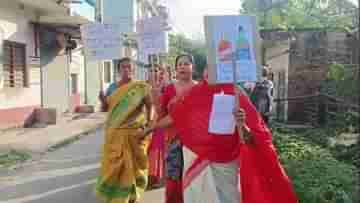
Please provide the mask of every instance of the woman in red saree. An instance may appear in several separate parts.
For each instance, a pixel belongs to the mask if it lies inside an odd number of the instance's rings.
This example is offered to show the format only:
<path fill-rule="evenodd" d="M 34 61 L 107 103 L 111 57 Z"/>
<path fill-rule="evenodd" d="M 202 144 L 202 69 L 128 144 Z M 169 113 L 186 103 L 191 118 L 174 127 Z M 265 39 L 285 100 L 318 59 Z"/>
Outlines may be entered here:
<path fill-rule="evenodd" d="M 202 83 L 193 87 L 186 97 L 177 103 L 169 115 L 157 123 L 151 128 L 145 130 L 144 134 L 149 133 L 153 128 L 164 127 L 172 124 L 179 133 L 179 137 L 183 145 L 193 153 L 195 158 L 185 172 L 183 179 L 183 185 L 185 193 L 185 203 L 202 203 L 209 202 L 232 203 L 299 203 L 294 192 L 290 181 L 282 167 L 278 159 L 276 151 L 271 139 L 271 133 L 264 123 L 260 115 L 250 101 L 248 97 L 243 94 L 239 97 L 240 105 L 235 115 L 237 121 L 237 125 L 241 128 L 243 133 L 248 133 L 252 138 L 244 144 L 240 139 L 239 133 L 236 129 L 233 134 L 223 135 L 218 135 L 213 133 L 209 133 L 209 120 L 212 109 L 214 95 L 221 93 L 228 95 L 234 95 L 234 90 L 233 85 L 217 85 L 211 86 L 205 80 Z M 193 187 L 193 191 L 188 189 Z M 245 117 L 244 122 L 242 118 Z"/>
<path fill-rule="evenodd" d="M 183 203 L 182 177 L 183 171 L 183 160 L 182 145 L 180 141 L 178 132 L 175 129 L 171 128 L 165 130 L 166 147 L 167 151 L 165 160 L 166 170 L 166 194 L 165 203 Z M 185 95 L 196 83 L 192 78 L 193 69 L 193 65 L 194 61 L 192 55 L 179 55 L 175 61 L 176 77 L 177 81 L 172 84 L 168 85 L 165 89 L 163 94 L 160 100 L 160 117 L 166 116 L 172 109 L 174 103 Z"/>
<path fill-rule="evenodd" d="M 160 187 L 163 177 L 164 179 L 165 160 L 164 162 L 165 152 L 165 129 L 159 129 L 154 131 L 151 142 L 148 152 L 149 160 L 149 188 L 155 188 Z M 161 64 L 156 71 L 151 74 L 156 74 L 156 77 L 151 77 L 150 75 L 149 81 L 153 80 L 152 89 L 152 93 L 153 101 L 157 114 L 161 113 L 160 104 L 160 97 L 164 94 L 165 88 L 170 82 L 170 75 L 165 66 Z"/>

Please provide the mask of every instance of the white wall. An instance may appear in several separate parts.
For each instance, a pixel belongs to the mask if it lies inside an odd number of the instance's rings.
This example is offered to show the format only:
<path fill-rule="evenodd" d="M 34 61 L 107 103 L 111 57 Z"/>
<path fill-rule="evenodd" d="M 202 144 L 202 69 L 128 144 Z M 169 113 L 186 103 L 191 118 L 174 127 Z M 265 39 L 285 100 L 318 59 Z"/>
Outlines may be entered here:
<path fill-rule="evenodd" d="M 2 74 L 3 70 L 2 63 L 0 59 L 0 109 L 14 108 L 18 107 L 40 105 L 40 71 L 39 67 L 30 66 L 30 56 L 34 56 L 34 42 L 33 27 L 30 23 L 30 19 L 35 19 L 36 16 L 33 10 L 26 8 L 22 10 L 17 3 L 12 3 L 15 1 L 5 0 L 1 0 L 0 7 L 0 30 L 2 30 L 2 39 L 0 38 L 0 57 L 2 53 L 2 40 L 6 40 L 26 44 L 26 57 L 28 72 L 28 78 L 31 86 L 27 88 L 4 88 L 2 85 Z"/>
<path fill-rule="evenodd" d="M 100 89 L 100 82 L 99 75 L 99 71 L 98 67 L 101 67 L 98 62 L 89 62 L 85 64 L 86 71 L 86 82 L 83 83 L 86 84 L 87 94 L 87 104 L 94 105 L 96 105 L 95 106 L 99 104 L 98 97 Z"/>
<path fill-rule="evenodd" d="M 83 54 L 81 49 L 76 49 L 78 50 L 73 51 L 72 56 L 72 60 L 70 64 L 70 73 L 73 74 L 78 74 L 78 88 L 81 98 L 81 103 L 84 103 L 85 99 L 85 73 L 84 75 L 85 58 Z M 71 77 L 69 80 L 71 81 Z"/>
<path fill-rule="evenodd" d="M 43 71 L 43 81 L 44 103 L 44 107 L 49 108 L 56 108 L 58 113 L 61 113 L 69 110 L 70 102 L 70 94 L 69 73 L 67 61 L 67 56 L 65 55 L 54 57 L 50 63 L 42 67 Z"/>
<path fill-rule="evenodd" d="M 5 32 L 1 25 L 0 26 L 0 89 L 2 89 L 3 85 L 3 64 L 2 66 L 3 62 L 2 60 L 3 55 L 3 51 L 2 46 L 3 48 L 3 43 Z"/>
<path fill-rule="evenodd" d="M 13 41 L 21 43 L 25 43 L 27 48 L 26 53 L 27 51 L 27 63 L 30 59 L 29 56 L 34 56 L 34 46 L 33 27 L 30 23 L 30 20 L 34 20 L 36 17 L 35 13 L 33 10 L 26 8 L 23 10 L 19 9 L 18 5 L 12 1 L 2 0 L 0 4 L 0 26 L 4 32 L 4 36 L 5 40 Z"/>

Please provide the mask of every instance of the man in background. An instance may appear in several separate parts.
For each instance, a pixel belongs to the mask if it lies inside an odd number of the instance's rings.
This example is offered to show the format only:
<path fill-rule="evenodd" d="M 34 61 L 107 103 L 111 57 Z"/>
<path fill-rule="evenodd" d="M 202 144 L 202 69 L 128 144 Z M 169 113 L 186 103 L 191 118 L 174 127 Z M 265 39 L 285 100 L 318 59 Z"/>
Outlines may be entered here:
<path fill-rule="evenodd" d="M 260 81 L 256 83 L 256 84 L 251 96 L 252 100 L 258 111 L 262 116 L 262 117 L 266 124 L 270 123 L 269 122 L 270 114 L 272 109 L 273 97 L 273 87 L 274 87 L 273 83 L 269 78 L 270 72 L 268 67 L 264 65 L 262 72 L 262 77 Z"/>

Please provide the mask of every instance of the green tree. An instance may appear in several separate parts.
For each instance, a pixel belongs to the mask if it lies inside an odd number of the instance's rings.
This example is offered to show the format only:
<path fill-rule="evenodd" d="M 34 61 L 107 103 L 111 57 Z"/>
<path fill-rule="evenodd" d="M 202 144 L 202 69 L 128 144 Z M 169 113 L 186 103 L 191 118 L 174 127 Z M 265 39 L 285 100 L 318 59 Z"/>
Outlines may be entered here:
<path fill-rule="evenodd" d="M 202 78 L 201 77 L 202 72 L 205 67 L 206 63 L 206 47 L 204 42 L 194 40 L 190 39 L 185 36 L 181 34 L 173 35 L 173 34 L 169 36 L 170 44 L 170 48 L 169 52 L 168 61 L 167 62 L 173 66 L 175 65 L 175 59 L 178 55 L 186 53 L 190 54 L 194 56 L 195 64 L 195 73 L 194 75 L 196 79 Z"/>
<path fill-rule="evenodd" d="M 333 64 L 329 66 L 326 80 L 322 82 L 321 91 L 324 93 L 344 99 L 347 102 L 355 104 L 359 100 L 359 96 L 358 92 L 360 91 L 360 86 L 358 85 L 360 80 L 359 75 L 360 70 L 358 66 L 345 65 L 341 64 Z"/>
<path fill-rule="evenodd" d="M 347 0 L 287 0 L 282 3 L 275 4 L 272 8 L 264 8 L 260 2 L 262 0 L 241 0 L 242 4 L 241 14 L 250 14 L 257 15 L 260 28 L 264 28 L 285 29 L 285 30 L 299 28 L 327 28 L 354 29 L 358 21 L 358 8 L 352 3 Z"/>

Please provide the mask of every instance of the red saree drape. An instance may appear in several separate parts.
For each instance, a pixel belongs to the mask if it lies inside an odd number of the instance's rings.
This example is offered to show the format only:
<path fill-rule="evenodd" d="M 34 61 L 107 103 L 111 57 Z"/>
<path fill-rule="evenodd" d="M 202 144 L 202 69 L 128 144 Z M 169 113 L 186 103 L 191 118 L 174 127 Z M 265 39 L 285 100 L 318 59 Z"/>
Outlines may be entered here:
<path fill-rule="evenodd" d="M 298 201 L 290 181 L 282 167 L 278 159 L 275 147 L 272 143 L 272 136 L 270 131 L 266 126 L 261 118 L 260 114 L 257 112 L 247 96 L 241 95 L 239 99 L 240 103 L 240 107 L 244 109 L 246 114 L 246 124 L 252 135 L 252 142 L 249 144 L 241 144 L 237 132 L 232 135 L 216 135 L 208 132 L 209 120 L 211 110 L 213 95 L 219 93 L 230 94 L 234 95 L 234 90 L 233 85 L 228 84 L 211 86 L 204 81 L 192 88 L 188 95 L 178 102 L 170 113 L 183 145 L 198 155 L 200 160 L 208 160 L 212 162 L 218 162 L 225 163 L 238 159 L 240 164 L 240 171 L 241 189 L 242 203 L 297 203 Z"/>

